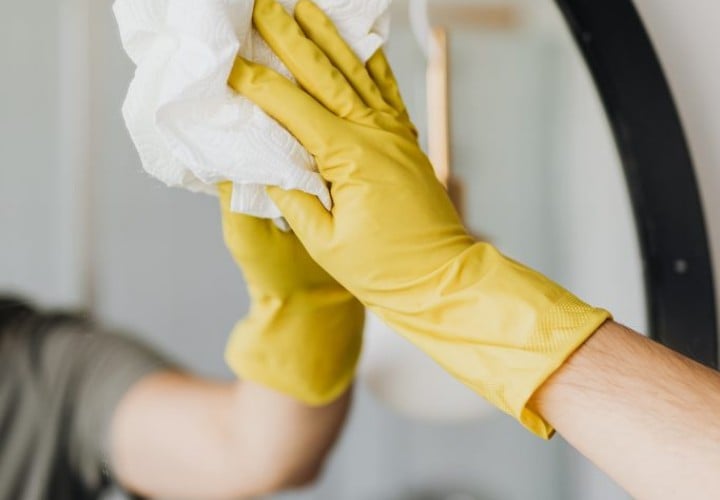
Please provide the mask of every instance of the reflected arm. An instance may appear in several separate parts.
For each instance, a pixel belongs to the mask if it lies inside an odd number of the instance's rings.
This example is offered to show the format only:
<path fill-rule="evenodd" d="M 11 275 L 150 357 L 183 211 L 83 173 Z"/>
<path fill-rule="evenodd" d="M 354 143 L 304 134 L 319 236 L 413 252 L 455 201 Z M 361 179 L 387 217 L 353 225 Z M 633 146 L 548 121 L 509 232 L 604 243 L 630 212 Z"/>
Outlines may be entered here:
<path fill-rule="evenodd" d="M 221 499 L 251 497 L 308 484 L 315 479 L 344 422 L 350 404 L 350 390 L 330 405 L 314 408 L 304 405 L 291 398 L 251 382 L 213 383 L 183 374 L 166 372 L 147 377 L 134 386 L 121 402 L 113 420 L 110 436 L 112 468 L 121 485 L 134 492 L 152 497 Z"/>

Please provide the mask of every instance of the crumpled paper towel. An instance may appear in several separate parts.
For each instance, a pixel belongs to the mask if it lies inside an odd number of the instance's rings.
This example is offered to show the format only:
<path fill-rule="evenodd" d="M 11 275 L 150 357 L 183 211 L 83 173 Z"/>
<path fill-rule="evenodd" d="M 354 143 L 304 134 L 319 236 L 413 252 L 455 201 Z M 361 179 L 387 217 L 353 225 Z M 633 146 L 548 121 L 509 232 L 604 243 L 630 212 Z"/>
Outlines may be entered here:
<path fill-rule="evenodd" d="M 229 180 L 234 183 L 232 210 L 266 218 L 277 218 L 282 216 L 265 192 L 265 185 L 301 190 L 316 195 L 329 209 L 331 201 L 326 185 L 317 172 L 312 158 L 293 136 L 251 102 L 228 87 L 227 82 L 236 55 L 264 64 L 292 79 L 288 71 L 252 27 L 253 0 L 116 0 L 113 8 L 119 27 L 124 48 L 137 67 L 123 107 L 123 115 L 146 172 L 168 185 L 214 194 L 216 183 Z M 367 60 L 386 40 L 389 30 L 389 7 L 392 0 L 314 0 L 333 21 L 344 38 L 362 60 Z M 291 13 L 298 0 L 278 0 Z"/>

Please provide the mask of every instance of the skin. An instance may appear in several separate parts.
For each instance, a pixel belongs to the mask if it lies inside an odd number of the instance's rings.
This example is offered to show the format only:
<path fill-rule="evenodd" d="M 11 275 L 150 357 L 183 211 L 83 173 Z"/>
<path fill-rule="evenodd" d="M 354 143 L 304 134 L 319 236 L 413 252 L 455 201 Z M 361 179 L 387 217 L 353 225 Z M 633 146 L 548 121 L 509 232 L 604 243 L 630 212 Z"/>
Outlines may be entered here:
<path fill-rule="evenodd" d="M 120 484 L 130 491 L 153 498 L 235 499 L 252 497 L 309 484 L 316 478 L 344 423 L 350 404 L 350 390 L 334 402 L 324 407 L 312 408 L 286 396 L 251 382 L 216 383 L 184 374 L 167 372 L 149 376 L 134 386 L 123 399 L 115 413 L 110 430 L 110 447 L 111 467 Z"/>
<path fill-rule="evenodd" d="M 659 500 L 685 498 L 711 498 L 720 492 L 720 425 L 717 416 L 720 412 L 720 374 L 614 322 L 607 322 L 535 394 L 530 405 L 546 418 L 567 441 L 612 477 L 635 498 Z"/>
<path fill-rule="evenodd" d="M 152 497 L 225 499 L 250 497 L 310 484 L 317 476 L 344 423 L 350 403 L 350 392 L 326 407 L 313 408 L 252 382 L 217 383 L 170 371 L 147 377 L 128 392 L 116 411 L 110 433 L 112 467 L 120 483 L 132 491 Z M 567 441 L 617 481 L 633 498 L 658 500 L 684 498 L 708 498 L 709 492 L 720 491 L 720 425 L 715 417 L 720 411 L 720 374 L 614 322 L 606 323 L 537 391 L 529 405 L 546 418 Z"/>

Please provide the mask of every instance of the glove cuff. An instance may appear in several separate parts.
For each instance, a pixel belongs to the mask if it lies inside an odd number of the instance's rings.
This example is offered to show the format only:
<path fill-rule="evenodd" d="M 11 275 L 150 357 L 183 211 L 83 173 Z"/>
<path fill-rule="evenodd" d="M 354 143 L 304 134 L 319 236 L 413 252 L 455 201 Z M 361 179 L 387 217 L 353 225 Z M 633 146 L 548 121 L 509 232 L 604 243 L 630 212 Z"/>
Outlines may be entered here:
<path fill-rule="evenodd" d="M 311 406 L 320 406 L 328 404 L 344 393 L 352 382 L 361 348 L 364 319 L 364 310 L 361 304 L 345 290 L 332 288 L 311 290 L 284 298 L 270 297 L 257 297 L 248 316 L 237 324 L 231 334 L 225 353 L 226 362 L 238 377 L 256 382 L 291 396 Z"/>
<path fill-rule="evenodd" d="M 451 374 L 500 409 L 514 417 L 535 434 L 546 439 L 552 436 L 554 430 L 544 419 L 527 408 L 530 399 L 540 386 L 611 316 L 607 311 L 589 306 L 542 275 L 504 256 L 488 243 L 476 243 L 446 265 L 413 284 L 408 293 L 414 300 L 403 299 L 386 307 L 370 307 L 387 323 L 432 357 Z"/>

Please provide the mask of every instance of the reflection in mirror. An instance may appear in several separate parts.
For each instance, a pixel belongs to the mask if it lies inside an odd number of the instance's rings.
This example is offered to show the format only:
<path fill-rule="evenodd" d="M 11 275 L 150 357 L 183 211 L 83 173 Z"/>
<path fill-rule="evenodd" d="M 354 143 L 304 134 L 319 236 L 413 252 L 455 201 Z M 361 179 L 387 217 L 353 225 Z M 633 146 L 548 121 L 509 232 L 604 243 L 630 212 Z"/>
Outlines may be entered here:
<path fill-rule="evenodd" d="M 53 1 L 39 16 L 33 3 L 17 2 L 0 5 L 0 60 L 8 71 L 3 74 L 0 146 L 6 163 L 0 170 L 0 287 L 52 305 L 88 306 L 103 323 L 121 325 L 199 373 L 232 379 L 221 358 L 228 331 L 248 307 L 248 298 L 238 272 L 223 247 L 216 200 L 167 189 L 145 176 L 119 113 L 133 69 L 120 47 L 115 21 L 106 3 L 83 0 Z M 552 0 L 394 1 L 393 32 L 387 50 L 420 135 L 472 232 L 496 244 L 505 253 L 546 273 L 591 302 L 609 308 L 624 323 L 645 332 L 640 258 L 618 156 L 590 77 Z M 557 438 L 547 444 L 528 434 L 515 422 L 492 409 L 381 324 L 369 322 L 361 376 L 349 424 L 317 487 L 276 497 L 290 500 L 621 499 L 627 497 Z M 161 425 L 178 421 L 179 411 Z"/>

